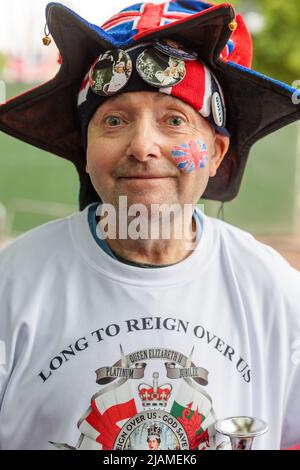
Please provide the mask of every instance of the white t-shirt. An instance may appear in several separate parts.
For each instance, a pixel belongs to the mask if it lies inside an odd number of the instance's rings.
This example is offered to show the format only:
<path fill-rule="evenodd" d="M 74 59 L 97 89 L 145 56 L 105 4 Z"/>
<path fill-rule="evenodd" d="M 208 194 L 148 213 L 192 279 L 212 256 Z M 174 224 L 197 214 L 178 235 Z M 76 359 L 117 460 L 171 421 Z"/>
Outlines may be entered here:
<path fill-rule="evenodd" d="M 156 444 L 161 449 L 213 448 L 224 439 L 214 435 L 214 420 L 234 416 L 251 416 L 264 419 L 269 427 L 268 433 L 254 440 L 254 449 L 280 449 L 300 442 L 300 355 L 299 350 L 300 328 L 300 273 L 294 269 L 273 249 L 255 240 L 250 234 L 226 223 L 202 214 L 203 232 L 196 250 L 182 262 L 163 268 L 142 268 L 129 265 L 112 258 L 99 247 L 90 231 L 86 210 L 27 232 L 0 253 L 0 340 L 6 343 L 6 363 L 0 366 L 0 449 L 56 449 L 52 442 L 82 449 L 142 449 Z"/>

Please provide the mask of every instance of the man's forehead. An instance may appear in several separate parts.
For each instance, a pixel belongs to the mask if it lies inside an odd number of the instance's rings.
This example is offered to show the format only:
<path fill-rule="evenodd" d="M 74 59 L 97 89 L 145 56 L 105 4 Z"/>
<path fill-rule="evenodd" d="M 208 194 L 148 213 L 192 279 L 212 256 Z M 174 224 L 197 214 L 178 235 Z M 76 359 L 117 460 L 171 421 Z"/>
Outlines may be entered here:
<path fill-rule="evenodd" d="M 119 105 L 134 104 L 138 105 L 142 104 L 144 108 L 147 104 L 147 99 L 150 104 L 152 102 L 156 104 L 159 100 L 161 106 L 177 105 L 190 110 L 191 113 L 196 111 L 190 106 L 177 98 L 164 93 L 153 91 L 134 91 L 132 92 L 120 93 L 109 98 L 101 105 L 100 105 L 98 109 L 105 108 L 116 105 L 121 104 Z"/>

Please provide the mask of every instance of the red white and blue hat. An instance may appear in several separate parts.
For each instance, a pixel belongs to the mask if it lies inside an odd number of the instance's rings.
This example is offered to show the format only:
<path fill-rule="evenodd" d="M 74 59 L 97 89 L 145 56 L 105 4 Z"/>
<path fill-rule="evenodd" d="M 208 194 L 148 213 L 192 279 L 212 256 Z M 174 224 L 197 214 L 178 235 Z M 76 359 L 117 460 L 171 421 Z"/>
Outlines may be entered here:
<path fill-rule="evenodd" d="M 157 91 L 174 97 L 187 103 L 206 119 L 216 131 L 229 137 L 229 133 L 226 127 L 226 108 L 224 96 L 220 85 L 215 77 L 206 65 L 198 59 L 197 54 L 193 55 L 179 43 L 166 39 L 165 41 L 142 43 L 126 49 L 116 49 L 102 53 L 91 66 L 84 78 L 79 91 L 77 105 L 82 128 L 83 146 L 87 148 L 87 128 L 91 118 L 98 107 L 112 95 L 118 93 L 123 93 L 135 91 Z M 182 60 L 182 56 L 189 56 L 189 60 Z M 171 47 L 168 43 L 172 43 Z"/>
<path fill-rule="evenodd" d="M 100 26 L 88 22 L 63 4 L 50 2 L 46 8 L 46 20 L 49 31 L 60 51 L 61 66 L 56 76 L 48 82 L 10 100 L 0 106 L 0 129 L 8 134 L 37 147 L 72 161 L 76 166 L 80 179 L 80 209 L 99 199 L 85 170 L 86 160 L 79 109 L 84 102 L 84 82 L 91 67 L 99 56 L 107 51 L 128 50 L 146 43 L 154 43 L 170 39 L 197 53 L 204 70 L 209 70 L 222 96 L 222 105 L 226 106 L 226 123 L 222 123 L 231 136 L 229 149 L 221 164 L 215 177 L 211 178 L 203 195 L 207 199 L 222 201 L 231 201 L 238 193 L 250 148 L 259 139 L 300 118 L 299 100 L 292 99 L 298 91 L 285 84 L 252 70 L 252 40 L 242 17 L 236 14 L 232 4 L 215 5 L 196 0 L 177 0 L 160 4 L 140 3 L 127 7 Z M 208 88 L 203 86 L 203 93 L 188 93 L 184 82 L 192 77 L 188 72 L 183 80 L 172 87 L 171 94 L 185 100 L 191 100 L 190 104 L 201 112 L 202 105 L 197 100 L 203 98 Z M 193 62 L 184 61 L 186 68 L 194 68 Z M 184 97 L 180 96 L 179 89 L 184 90 Z M 209 96 L 214 95 L 210 89 Z M 211 109 L 206 112 L 211 114 Z"/>

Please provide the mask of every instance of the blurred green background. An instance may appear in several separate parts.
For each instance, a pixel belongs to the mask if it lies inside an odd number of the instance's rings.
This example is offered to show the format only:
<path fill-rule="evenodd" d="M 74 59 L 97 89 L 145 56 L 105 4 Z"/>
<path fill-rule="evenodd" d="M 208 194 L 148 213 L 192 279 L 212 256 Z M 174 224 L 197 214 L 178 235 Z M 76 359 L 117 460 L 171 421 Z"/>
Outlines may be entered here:
<path fill-rule="evenodd" d="M 295 234 L 299 228 L 299 180 L 298 174 L 299 166 L 299 124 L 293 124 L 258 142 L 251 152 L 240 192 L 235 200 L 224 205 L 224 219 L 255 234 Z M 78 176 L 71 163 L 0 133 L 0 218 L 6 208 L 6 231 L 13 236 L 53 219 L 63 217 L 77 209 L 78 191 Z M 290 0 L 284 3 L 278 0 L 268 0 L 252 1 L 240 0 L 232 2 L 245 17 L 251 27 L 255 52 L 254 69 L 290 84 L 300 79 L 300 0 Z M 6 93 L 7 99 L 32 87 L 32 85 L 16 83 L 7 85 Z M 203 201 L 205 213 L 217 216 L 220 207 L 219 203 Z M 5 60 L 0 57 L 0 79 Z"/>
<path fill-rule="evenodd" d="M 7 228 L 11 235 L 17 235 L 31 228 L 56 218 L 62 217 L 74 211 L 77 207 L 78 180 L 76 170 L 70 162 L 24 143 L 1 132 L 0 137 L 0 202 L 7 208 Z M 7 85 L 7 98 L 14 96 L 28 89 L 28 84 Z"/>

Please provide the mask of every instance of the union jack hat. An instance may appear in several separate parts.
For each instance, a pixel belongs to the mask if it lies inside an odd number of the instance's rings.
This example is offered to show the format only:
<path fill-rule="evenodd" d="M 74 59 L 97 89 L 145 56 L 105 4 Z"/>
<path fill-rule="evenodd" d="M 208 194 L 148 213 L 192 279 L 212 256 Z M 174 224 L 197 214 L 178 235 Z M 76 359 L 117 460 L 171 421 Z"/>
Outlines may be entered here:
<path fill-rule="evenodd" d="M 53 79 L 10 100 L 0 106 L 0 129 L 10 135 L 73 162 L 77 169 L 80 180 L 79 204 L 81 209 L 100 199 L 85 170 L 86 156 L 81 134 L 81 125 L 77 109 L 78 95 L 83 79 L 96 58 L 107 50 L 126 49 L 147 42 L 153 42 L 169 38 L 198 53 L 199 58 L 217 79 L 225 96 L 227 116 L 225 125 L 231 136 L 229 149 L 219 168 L 215 177 L 211 177 L 202 198 L 221 201 L 231 201 L 238 193 L 250 149 L 257 140 L 300 118 L 299 100 L 292 99 L 298 91 L 285 84 L 252 70 L 252 40 L 242 17 L 236 14 L 232 5 L 226 3 L 219 5 L 196 0 L 176 0 L 160 4 L 140 3 L 127 7 L 100 26 L 90 23 L 61 3 L 49 3 L 46 8 L 46 24 L 59 50 L 61 58 L 61 67 Z"/>
<path fill-rule="evenodd" d="M 183 56 L 186 52 L 179 44 L 172 41 L 172 44 L 176 44 L 178 48 L 167 47 L 168 54 L 158 52 L 157 46 L 164 47 L 163 43 L 152 43 L 140 44 L 125 50 L 116 49 L 112 51 L 107 51 L 94 62 L 84 78 L 79 91 L 77 104 L 82 128 L 83 146 L 87 148 L 87 128 L 90 120 L 97 108 L 113 94 L 136 91 L 158 91 L 175 97 L 187 103 L 206 119 L 216 131 L 224 135 L 230 136 L 225 126 L 226 120 L 226 110 L 223 93 L 219 84 L 209 69 L 195 56 L 185 62 L 180 59 L 180 52 Z M 115 72 L 116 66 L 121 66 L 121 73 Z M 146 52 L 146 62 L 139 61 Z M 126 64 L 130 66 L 127 74 L 126 70 Z M 174 63 L 174 54 L 178 55 Z M 178 69 L 182 72 L 180 76 Z"/>

